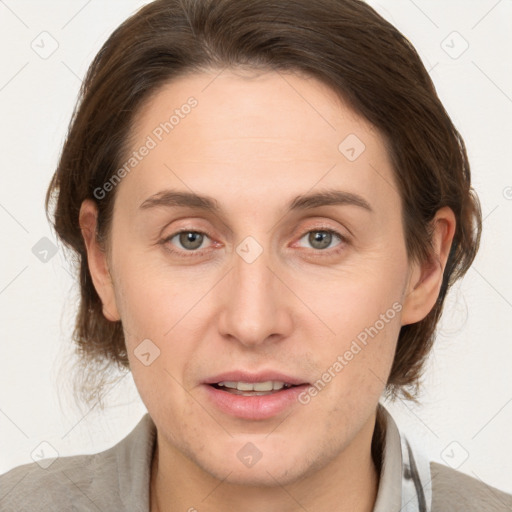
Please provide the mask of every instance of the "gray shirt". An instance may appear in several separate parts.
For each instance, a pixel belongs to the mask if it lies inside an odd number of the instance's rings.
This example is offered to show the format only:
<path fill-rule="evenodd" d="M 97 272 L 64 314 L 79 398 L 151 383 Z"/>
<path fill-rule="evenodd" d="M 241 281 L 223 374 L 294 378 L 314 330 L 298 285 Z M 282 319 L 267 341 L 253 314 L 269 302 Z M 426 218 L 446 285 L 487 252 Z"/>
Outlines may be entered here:
<path fill-rule="evenodd" d="M 149 496 L 151 461 L 156 438 L 156 428 L 149 414 L 145 414 L 130 434 L 108 450 L 96 454 L 59 457 L 44 469 L 36 462 L 19 466 L 0 476 L 0 512 L 84 511 L 117 512 L 121 511 L 140 512 L 149 512 Z M 382 454 L 378 492 L 373 512 L 512 512 L 512 496 L 449 467 L 429 461 L 417 446 L 412 446 L 404 434 L 399 431 L 392 417 L 383 406 L 379 404 L 379 414 L 385 418 L 384 441 L 381 446 Z"/>

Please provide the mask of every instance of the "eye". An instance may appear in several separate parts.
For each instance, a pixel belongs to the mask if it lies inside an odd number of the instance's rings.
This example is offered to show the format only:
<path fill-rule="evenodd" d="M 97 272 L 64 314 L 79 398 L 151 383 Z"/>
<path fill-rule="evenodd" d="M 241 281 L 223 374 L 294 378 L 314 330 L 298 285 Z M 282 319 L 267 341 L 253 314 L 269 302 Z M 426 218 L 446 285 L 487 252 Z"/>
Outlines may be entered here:
<path fill-rule="evenodd" d="M 334 230 L 326 229 L 317 229 L 309 231 L 302 236 L 300 240 L 306 239 L 307 243 L 309 243 L 315 250 L 324 251 L 327 249 L 332 248 L 332 244 L 337 239 L 341 242 L 335 246 L 341 245 L 346 242 L 346 238 L 342 235 Z"/>
<path fill-rule="evenodd" d="M 207 234 L 199 231 L 183 229 L 167 237 L 161 241 L 169 252 L 177 254 L 179 256 L 189 257 L 201 255 L 209 246 L 204 246 L 205 241 L 211 237 Z M 335 231 L 330 229 L 315 229 L 307 232 L 299 239 L 299 244 L 301 240 L 306 239 L 307 243 L 317 252 L 337 253 L 342 250 L 348 241 L 346 237 Z M 333 252 L 328 250 L 334 248 Z M 305 247 L 301 243 L 300 247 Z M 335 243 L 338 239 L 338 244 Z"/>
<path fill-rule="evenodd" d="M 201 247 L 204 241 L 209 238 L 207 234 L 198 231 L 188 230 L 182 230 L 168 237 L 163 240 L 164 243 L 168 243 L 172 245 L 177 245 L 173 242 L 174 238 L 181 247 L 177 248 L 181 250 L 176 251 L 171 248 L 171 252 L 178 252 L 183 251 L 187 252 L 198 253 L 202 251 L 197 250 L 205 247 Z"/>

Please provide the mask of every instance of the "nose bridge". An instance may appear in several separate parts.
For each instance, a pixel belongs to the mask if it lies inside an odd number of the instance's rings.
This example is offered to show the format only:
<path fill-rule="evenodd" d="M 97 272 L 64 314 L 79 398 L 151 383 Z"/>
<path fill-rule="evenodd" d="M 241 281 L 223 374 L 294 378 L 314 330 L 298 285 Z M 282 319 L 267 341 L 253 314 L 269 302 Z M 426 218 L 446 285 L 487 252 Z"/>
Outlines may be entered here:
<path fill-rule="evenodd" d="M 272 335 L 284 335 L 290 325 L 286 307 L 282 300 L 283 296 L 277 288 L 279 282 L 269 267 L 271 267 L 269 253 L 252 237 L 248 237 L 236 247 L 236 251 L 233 255 L 233 268 L 225 285 L 223 307 L 220 317 L 221 321 L 219 327 L 223 335 L 229 335 L 236 338 L 241 343 L 245 345 L 254 345 L 263 342 Z"/>

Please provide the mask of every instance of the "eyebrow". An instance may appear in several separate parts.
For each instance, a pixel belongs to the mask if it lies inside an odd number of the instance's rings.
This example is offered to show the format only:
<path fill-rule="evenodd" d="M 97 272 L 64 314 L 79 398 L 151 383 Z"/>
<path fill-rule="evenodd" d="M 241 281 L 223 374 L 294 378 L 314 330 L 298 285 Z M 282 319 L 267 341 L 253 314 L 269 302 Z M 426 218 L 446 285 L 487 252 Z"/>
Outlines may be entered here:
<path fill-rule="evenodd" d="M 373 214 L 373 210 L 369 203 L 361 196 L 350 192 L 338 190 L 326 190 L 297 196 L 288 203 L 285 208 L 286 213 L 293 211 L 300 211 L 324 206 L 337 205 L 351 205 L 359 207 Z M 216 199 L 209 196 L 199 195 L 194 193 L 175 190 L 164 190 L 149 197 L 138 207 L 143 210 L 159 207 L 186 207 L 206 211 L 217 214 L 222 213 L 222 209 Z"/>

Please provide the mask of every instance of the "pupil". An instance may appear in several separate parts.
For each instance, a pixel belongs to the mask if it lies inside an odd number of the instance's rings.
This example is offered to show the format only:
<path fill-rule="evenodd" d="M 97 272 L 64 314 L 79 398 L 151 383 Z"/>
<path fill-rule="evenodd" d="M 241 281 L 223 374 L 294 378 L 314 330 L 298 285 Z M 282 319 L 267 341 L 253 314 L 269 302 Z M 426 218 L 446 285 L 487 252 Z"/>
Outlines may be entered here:
<path fill-rule="evenodd" d="M 202 242 L 202 236 L 200 233 L 192 232 L 185 232 L 180 234 L 180 242 L 185 248 L 192 249 L 196 249 L 200 247 Z"/>
<path fill-rule="evenodd" d="M 332 238 L 332 234 L 324 231 L 316 231 L 310 233 L 309 238 L 309 243 L 316 248 L 321 249 L 325 248 L 329 246 Z"/>

